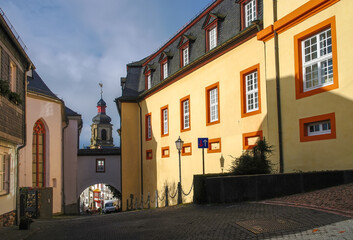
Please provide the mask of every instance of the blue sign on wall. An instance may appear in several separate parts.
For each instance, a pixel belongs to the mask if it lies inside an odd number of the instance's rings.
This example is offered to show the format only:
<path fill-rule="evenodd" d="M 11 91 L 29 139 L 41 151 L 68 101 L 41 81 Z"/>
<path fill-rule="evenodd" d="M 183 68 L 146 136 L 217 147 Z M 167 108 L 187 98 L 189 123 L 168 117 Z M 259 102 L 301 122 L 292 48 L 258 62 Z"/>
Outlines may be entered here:
<path fill-rule="evenodd" d="M 198 148 L 208 148 L 208 138 L 198 138 Z"/>

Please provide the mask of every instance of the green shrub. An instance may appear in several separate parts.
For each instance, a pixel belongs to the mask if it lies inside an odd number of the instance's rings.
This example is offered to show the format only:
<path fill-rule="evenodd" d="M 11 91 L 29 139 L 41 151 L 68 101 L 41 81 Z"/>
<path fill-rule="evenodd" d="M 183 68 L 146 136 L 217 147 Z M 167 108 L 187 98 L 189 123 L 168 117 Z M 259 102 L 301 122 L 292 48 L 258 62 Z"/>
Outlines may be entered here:
<path fill-rule="evenodd" d="M 8 99 L 17 105 L 22 104 L 22 100 L 19 94 L 18 94 L 14 92 L 10 92 L 9 96 L 8 94 Z"/>
<path fill-rule="evenodd" d="M 272 164 L 268 159 L 271 155 L 273 150 L 273 146 L 268 145 L 265 139 L 259 140 L 253 148 L 244 152 L 239 158 L 234 158 L 229 169 L 230 173 L 237 175 L 263 174 L 268 174 L 272 172 Z"/>
<path fill-rule="evenodd" d="M 8 83 L 6 81 L 0 80 L 0 95 L 5 96 L 3 97 L 8 97 L 8 96 L 10 93 L 10 91 Z"/>

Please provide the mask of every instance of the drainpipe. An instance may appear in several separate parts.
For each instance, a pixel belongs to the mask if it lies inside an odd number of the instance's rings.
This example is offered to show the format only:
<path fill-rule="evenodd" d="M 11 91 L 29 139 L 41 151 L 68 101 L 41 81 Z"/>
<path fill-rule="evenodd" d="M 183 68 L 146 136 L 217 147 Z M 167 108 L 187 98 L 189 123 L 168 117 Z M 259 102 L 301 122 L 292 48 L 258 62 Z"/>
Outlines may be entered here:
<path fill-rule="evenodd" d="M 139 106 L 140 120 L 140 149 L 141 147 L 140 152 L 141 168 L 141 184 L 140 182 L 141 186 L 141 198 L 143 195 L 143 153 L 142 148 L 143 150 L 142 132 L 142 110 L 140 104 L 137 99 L 138 108 Z"/>
<path fill-rule="evenodd" d="M 62 130 L 62 211 L 65 215 L 65 172 L 64 168 L 65 166 L 64 162 L 65 158 L 64 159 L 65 151 L 64 153 L 65 149 L 64 145 L 65 139 L 64 140 L 65 134 L 65 130 L 68 126 L 69 125 L 69 121 L 65 115 L 65 125 Z M 63 101 L 62 103 L 62 107 L 65 108 L 65 106 Z M 65 109 L 64 110 L 64 115 L 65 113 Z"/>
<path fill-rule="evenodd" d="M 17 165 L 16 180 L 17 178 L 16 185 L 16 225 L 20 224 L 19 223 L 20 207 L 20 200 L 19 181 L 19 151 L 25 147 L 27 142 L 26 140 L 27 136 L 26 131 L 26 103 L 27 83 L 27 72 L 25 74 L 25 80 L 23 83 L 23 92 L 24 100 L 22 104 L 23 112 L 22 122 L 23 140 L 23 144 L 17 147 L 16 150 L 16 157 Z M 32 67 L 31 63 L 29 67 L 28 65 L 28 71 L 30 71 Z"/>
<path fill-rule="evenodd" d="M 279 148 L 279 159 L 280 173 L 284 173 L 283 149 L 283 145 L 282 126 L 282 115 L 281 111 L 280 80 L 279 59 L 279 49 L 278 44 L 279 46 L 278 39 L 278 34 L 275 29 L 274 32 L 274 37 L 275 57 L 275 62 L 276 82 L 276 91 L 277 103 L 278 123 L 278 128 Z M 273 0 L 273 14 L 274 22 L 278 21 L 277 20 L 277 0 Z"/>

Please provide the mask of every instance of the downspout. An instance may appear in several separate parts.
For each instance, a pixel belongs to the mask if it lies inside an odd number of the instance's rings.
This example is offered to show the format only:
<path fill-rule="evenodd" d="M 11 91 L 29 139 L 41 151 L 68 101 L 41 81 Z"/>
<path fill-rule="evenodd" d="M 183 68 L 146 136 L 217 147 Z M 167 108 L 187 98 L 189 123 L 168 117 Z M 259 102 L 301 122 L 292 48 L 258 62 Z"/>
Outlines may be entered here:
<path fill-rule="evenodd" d="M 27 143 L 26 138 L 27 138 L 26 129 L 26 107 L 27 79 L 27 72 L 25 74 L 25 81 L 23 81 L 23 93 L 24 99 L 22 107 L 23 109 L 23 115 L 22 119 L 23 125 L 22 123 L 23 139 L 23 144 L 17 147 L 16 152 L 17 169 L 16 176 L 17 181 L 16 182 L 16 225 L 20 224 L 19 223 L 20 207 L 20 200 L 19 181 L 19 151 L 25 147 Z M 29 67 L 28 65 L 28 71 L 30 71 L 32 67 L 31 63 Z"/>
<path fill-rule="evenodd" d="M 275 64 L 276 84 L 276 91 L 277 103 L 278 123 L 278 130 L 279 150 L 279 161 L 280 173 L 284 173 L 283 149 L 283 145 L 282 126 L 282 120 L 281 105 L 280 80 L 279 59 L 279 47 L 278 38 L 278 34 L 275 29 L 274 32 L 274 37 L 275 57 Z M 277 20 L 277 0 L 273 0 L 273 17 L 275 23 Z"/>
<path fill-rule="evenodd" d="M 65 134 L 65 130 L 68 126 L 69 125 L 69 121 L 65 115 L 65 125 L 62 130 L 62 211 L 65 215 L 65 172 L 64 168 L 65 166 L 64 162 L 65 158 L 64 159 L 65 151 L 64 153 L 65 149 L 64 145 L 65 139 L 64 140 Z M 65 106 L 63 102 L 62 103 L 62 107 L 64 108 Z M 65 109 L 63 113 L 64 115 L 65 113 Z"/>
<path fill-rule="evenodd" d="M 140 182 L 141 186 L 141 198 L 143 195 L 143 155 L 142 151 L 143 147 L 142 134 L 142 110 L 140 104 L 137 99 L 138 108 L 139 106 L 140 120 L 140 153 L 141 169 L 141 184 Z"/>

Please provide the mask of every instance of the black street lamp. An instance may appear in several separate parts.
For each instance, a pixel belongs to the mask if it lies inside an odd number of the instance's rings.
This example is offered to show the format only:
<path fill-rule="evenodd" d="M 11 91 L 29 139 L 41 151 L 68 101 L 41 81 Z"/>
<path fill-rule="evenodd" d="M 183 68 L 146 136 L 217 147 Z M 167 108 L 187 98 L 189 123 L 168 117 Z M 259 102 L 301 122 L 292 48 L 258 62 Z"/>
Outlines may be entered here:
<path fill-rule="evenodd" d="M 183 146 L 183 143 L 185 143 L 181 140 L 180 135 L 178 139 L 175 143 L 176 143 L 176 147 L 178 151 L 179 155 L 179 174 L 178 191 L 178 204 L 181 204 L 182 202 L 182 197 L 181 180 L 181 150 Z"/>

